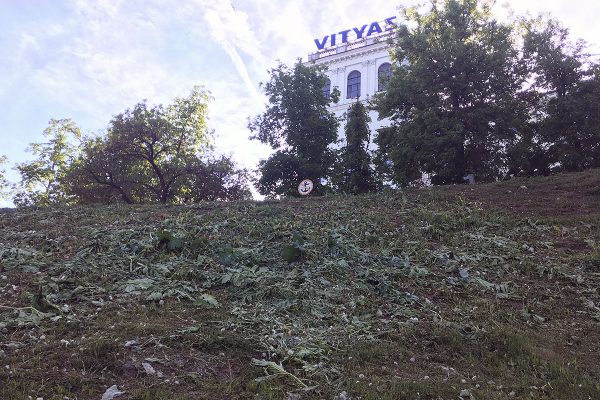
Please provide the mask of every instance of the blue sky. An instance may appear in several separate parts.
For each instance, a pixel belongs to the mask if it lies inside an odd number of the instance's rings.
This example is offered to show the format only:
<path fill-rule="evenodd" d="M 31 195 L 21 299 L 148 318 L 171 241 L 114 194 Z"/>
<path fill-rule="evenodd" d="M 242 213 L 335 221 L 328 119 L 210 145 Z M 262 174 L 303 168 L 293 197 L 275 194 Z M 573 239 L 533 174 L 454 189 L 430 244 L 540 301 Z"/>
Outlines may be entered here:
<path fill-rule="evenodd" d="M 275 65 L 277 59 L 289 64 L 315 50 L 314 38 L 398 14 L 396 6 L 415 4 L 414 0 L 398 2 L 383 0 L 231 0 L 0 0 L 0 154 L 8 155 L 10 164 L 26 161 L 30 156 L 25 150 L 30 142 L 42 141 L 42 133 L 50 118 L 72 118 L 86 132 L 102 132 L 112 116 L 144 99 L 153 104 L 168 103 L 173 97 L 186 95 L 194 85 L 204 85 L 214 97 L 209 110 L 211 128 L 215 130 L 215 144 L 219 152 L 230 154 L 244 167 L 254 168 L 259 160 L 269 155 L 269 149 L 256 141 L 248 141 L 247 119 L 264 109 L 265 98 L 260 93 L 259 83 L 267 78 L 267 69 Z M 600 27 L 596 20 L 600 12 L 600 2 L 585 0 L 511 1 L 506 2 L 519 13 L 550 12 L 570 28 L 573 36 L 585 39 L 597 50 L 600 39 Z M 498 4 L 498 15 L 507 15 Z M 17 179 L 13 171 L 9 178 Z"/>

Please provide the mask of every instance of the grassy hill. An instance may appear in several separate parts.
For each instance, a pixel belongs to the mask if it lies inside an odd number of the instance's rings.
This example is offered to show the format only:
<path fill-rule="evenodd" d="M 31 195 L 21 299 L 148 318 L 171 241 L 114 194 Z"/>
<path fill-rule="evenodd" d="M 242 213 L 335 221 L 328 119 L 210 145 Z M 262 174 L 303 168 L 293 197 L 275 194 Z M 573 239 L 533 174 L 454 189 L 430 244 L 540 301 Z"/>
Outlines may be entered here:
<path fill-rule="evenodd" d="M 600 399 L 600 170 L 483 185 L 425 189 L 366 196 L 295 199 L 273 202 L 204 203 L 193 206 L 116 206 L 0 211 L 0 399 L 99 399 L 113 384 L 126 393 L 116 399 L 593 399 Z"/>

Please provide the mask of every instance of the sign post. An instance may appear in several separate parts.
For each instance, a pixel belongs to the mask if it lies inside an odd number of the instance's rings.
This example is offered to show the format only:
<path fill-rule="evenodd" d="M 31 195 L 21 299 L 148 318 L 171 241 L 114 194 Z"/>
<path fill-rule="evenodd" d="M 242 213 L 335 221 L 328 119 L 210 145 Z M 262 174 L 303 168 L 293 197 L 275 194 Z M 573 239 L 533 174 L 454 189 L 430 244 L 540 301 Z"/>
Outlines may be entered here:
<path fill-rule="evenodd" d="M 314 186 L 313 182 L 309 179 L 305 179 L 300 183 L 298 187 L 298 191 L 301 196 L 305 196 L 309 195 L 312 191 L 314 187 Z"/>

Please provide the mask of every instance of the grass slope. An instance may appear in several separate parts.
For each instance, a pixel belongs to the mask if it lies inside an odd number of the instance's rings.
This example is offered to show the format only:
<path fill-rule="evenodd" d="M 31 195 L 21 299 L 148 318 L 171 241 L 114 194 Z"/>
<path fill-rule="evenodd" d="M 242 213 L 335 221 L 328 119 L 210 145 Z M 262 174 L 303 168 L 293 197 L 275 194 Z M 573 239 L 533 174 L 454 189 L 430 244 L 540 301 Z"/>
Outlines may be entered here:
<path fill-rule="evenodd" d="M 600 293 L 600 170 L 485 185 L 436 188 L 367 196 L 296 199 L 273 202 L 206 203 L 193 206 L 122 206 L 0 211 L 0 399 L 98 399 L 113 384 L 126 393 L 117 399 L 589 399 L 600 399 Z"/>

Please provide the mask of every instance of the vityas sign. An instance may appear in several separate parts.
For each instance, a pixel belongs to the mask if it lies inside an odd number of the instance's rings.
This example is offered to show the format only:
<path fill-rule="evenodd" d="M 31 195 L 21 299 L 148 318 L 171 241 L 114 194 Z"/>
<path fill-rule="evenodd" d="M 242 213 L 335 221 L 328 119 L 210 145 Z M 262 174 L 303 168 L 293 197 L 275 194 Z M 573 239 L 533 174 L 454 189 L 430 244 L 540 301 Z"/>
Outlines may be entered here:
<path fill-rule="evenodd" d="M 339 34 L 340 40 L 339 44 L 343 44 L 348 42 L 348 40 L 359 39 L 370 36 L 371 35 L 393 30 L 395 26 L 395 22 L 396 16 L 387 18 L 382 23 L 384 27 L 383 30 L 379 22 L 373 22 L 369 25 L 366 24 L 360 27 L 356 27 L 328 35 L 327 35 L 320 40 L 318 39 L 313 39 L 319 51 L 327 47 L 332 47 L 339 43 L 336 42 Z"/>

